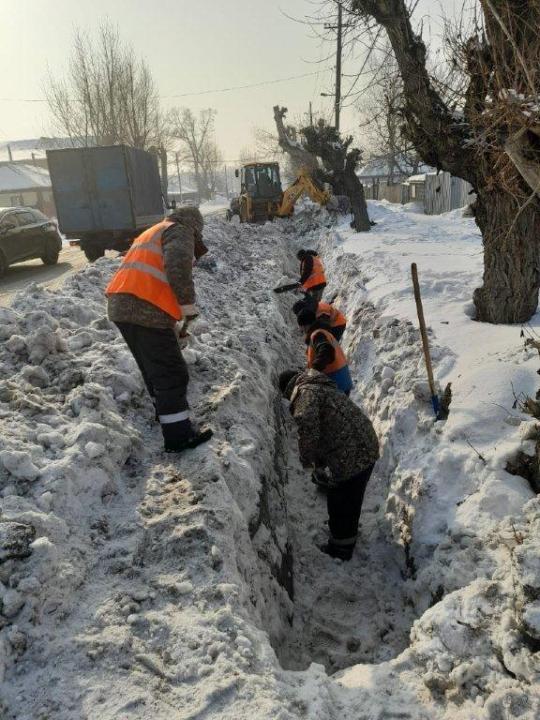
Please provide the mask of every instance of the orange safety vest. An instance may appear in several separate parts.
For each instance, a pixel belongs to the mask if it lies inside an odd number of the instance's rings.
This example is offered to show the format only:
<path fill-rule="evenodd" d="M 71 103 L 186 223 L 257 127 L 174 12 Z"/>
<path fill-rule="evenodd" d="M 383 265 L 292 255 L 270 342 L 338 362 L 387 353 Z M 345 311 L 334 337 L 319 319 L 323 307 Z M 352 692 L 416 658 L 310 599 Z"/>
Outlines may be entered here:
<path fill-rule="evenodd" d="M 311 288 L 322 284 L 326 284 L 326 280 L 324 272 L 324 268 L 323 264 L 321 260 L 318 256 L 313 256 L 313 266 L 311 275 L 308 278 L 302 285 L 305 291 Z"/>
<path fill-rule="evenodd" d="M 124 257 L 120 267 L 111 280 L 105 291 L 107 296 L 118 293 L 124 293 L 132 295 L 146 301 L 162 310 L 177 321 L 182 318 L 182 310 L 165 274 L 162 247 L 162 233 L 174 223 L 167 221 L 162 221 L 149 228 L 138 236 L 132 244 L 130 249 Z"/>
<path fill-rule="evenodd" d="M 329 323 L 331 327 L 339 327 L 346 326 L 346 319 L 345 315 L 332 305 L 328 303 L 319 302 L 316 312 L 316 317 L 327 316 L 329 317 Z"/>
<path fill-rule="evenodd" d="M 335 354 L 335 358 L 333 363 L 325 367 L 324 372 L 326 374 L 330 374 L 338 371 L 349 365 L 344 353 L 339 343 L 329 331 L 319 328 L 314 331 L 311 335 L 307 351 L 307 362 L 308 368 L 312 368 L 315 357 L 315 348 L 313 344 L 314 337 L 319 334 L 323 334 L 325 338 L 334 348 Z"/>

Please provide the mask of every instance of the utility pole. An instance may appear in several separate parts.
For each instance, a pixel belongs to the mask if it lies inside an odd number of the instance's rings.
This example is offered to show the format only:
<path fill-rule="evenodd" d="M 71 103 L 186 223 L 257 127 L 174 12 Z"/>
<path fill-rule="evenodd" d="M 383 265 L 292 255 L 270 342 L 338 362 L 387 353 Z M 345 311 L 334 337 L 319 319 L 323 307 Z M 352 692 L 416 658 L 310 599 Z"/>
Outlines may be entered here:
<path fill-rule="evenodd" d="M 340 130 L 341 89 L 342 71 L 342 50 L 343 28 L 343 13 L 342 2 L 337 2 L 338 13 L 337 20 L 337 25 L 324 25 L 325 29 L 330 30 L 335 30 L 337 34 L 336 65 L 336 74 L 334 100 L 335 124 L 336 132 Z M 321 93 L 321 97 L 329 97 L 328 93 Z"/>
<path fill-rule="evenodd" d="M 164 147 L 160 147 L 158 150 L 158 154 L 160 159 L 161 167 L 161 172 L 162 190 L 165 204 L 169 203 L 168 202 L 168 170 L 167 153 Z"/>
<path fill-rule="evenodd" d="M 226 191 L 226 196 L 228 200 L 229 198 L 229 191 L 228 178 L 227 165 L 224 165 L 224 172 Z"/>
<path fill-rule="evenodd" d="M 182 184 L 181 180 L 181 176 L 180 172 L 178 152 L 176 152 L 175 155 L 176 164 L 178 181 L 179 186 L 180 202 L 181 206 L 183 203 Z"/>
<path fill-rule="evenodd" d="M 342 4 L 338 2 L 338 13 L 337 36 L 336 68 L 335 104 L 335 127 L 338 133 L 340 129 L 340 116 L 341 94 L 342 61 L 342 31 L 343 27 L 342 18 Z"/>

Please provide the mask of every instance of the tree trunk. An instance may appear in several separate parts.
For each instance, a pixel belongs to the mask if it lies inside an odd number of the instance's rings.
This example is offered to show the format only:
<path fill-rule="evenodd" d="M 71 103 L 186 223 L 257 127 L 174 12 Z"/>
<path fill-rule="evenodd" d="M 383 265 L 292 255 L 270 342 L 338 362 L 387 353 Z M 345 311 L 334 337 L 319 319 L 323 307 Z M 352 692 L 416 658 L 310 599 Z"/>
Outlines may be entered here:
<path fill-rule="evenodd" d="M 540 213 L 537 201 L 530 202 L 520 213 L 518 204 L 511 194 L 502 191 L 484 190 L 479 193 L 474 208 L 477 223 L 482 233 L 484 248 L 484 271 L 483 286 L 474 291 L 474 300 L 477 312 L 477 320 L 494 323 L 522 323 L 530 319 L 537 309 L 540 284 Z"/>
<path fill-rule="evenodd" d="M 353 216 L 353 221 L 350 225 L 358 232 L 365 232 L 371 230 L 371 224 L 368 213 L 363 186 L 355 172 L 355 165 L 351 168 L 347 162 L 345 167 L 345 171 L 343 177 L 343 182 L 345 189 L 345 194 L 349 197 L 351 204 L 351 209 Z"/>

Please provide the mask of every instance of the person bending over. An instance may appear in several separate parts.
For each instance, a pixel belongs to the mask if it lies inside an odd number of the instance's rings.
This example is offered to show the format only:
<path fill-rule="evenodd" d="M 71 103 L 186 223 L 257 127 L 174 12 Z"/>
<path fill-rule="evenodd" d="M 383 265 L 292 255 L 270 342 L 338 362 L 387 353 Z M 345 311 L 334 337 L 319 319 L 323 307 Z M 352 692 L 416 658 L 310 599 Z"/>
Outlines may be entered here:
<path fill-rule="evenodd" d="M 320 470 L 327 467 L 329 471 L 329 483 L 327 487 L 327 505 L 329 521 L 329 541 L 320 548 L 325 554 L 344 560 L 350 560 L 357 540 L 359 521 L 365 490 L 379 455 L 379 443 L 372 424 L 360 408 L 341 392 L 329 377 L 315 369 L 309 369 L 303 372 L 289 371 L 280 374 L 279 385 L 283 397 L 290 401 L 290 411 L 297 425 L 300 457 L 303 467 Z"/>
<path fill-rule="evenodd" d="M 293 306 L 293 311 L 297 317 L 299 312 L 304 309 L 311 309 L 315 311 L 316 318 L 328 324 L 331 332 L 338 342 L 340 342 L 346 328 L 347 323 L 346 316 L 332 304 L 321 301 L 316 305 L 308 295 L 305 298 L 296 302 Z"/>
<path fill-rule="evenodd" d="M 300 284 L 304 291 L 310 295 L 317 303 L 321 300 L 326 284 L 326 280 L 324 268 L 322 261 L 316 251 L 302 249 L 297 252 L 297 257 L 300 262 Z"/>
<path fill-rule="evenodd" d="M 339 343 L 332 333 L 329 325 L 321 320 L 318 320 L 314 311 L 309 309 L 304 309 L 299 312 L 297 319 L 299 325 L 303 332 L 307 349 L 307 366 L 324 373 L 332 379 L 343 393 L 349 395 L 353 386 L 347 359 Z"/>
<path fill-rule="evenodd" d="M 108 316 L 118 327 L 140 370 L 149 393 L 153 400 L 162 430 L 165 452 L 180 452 L 206 442 L 212 435 L 211 429 L 197 430 L 192 425 L 187 397 L 189 374 L 174 331 L 177 322 L 182 319 L 188 322 L 197 316 L 192 270 L 193 262 L 208 251 L 202 240 L 203 217 L 197 208 L 183 206 L 136 238 L 106 289 L 108 300 Z"/>

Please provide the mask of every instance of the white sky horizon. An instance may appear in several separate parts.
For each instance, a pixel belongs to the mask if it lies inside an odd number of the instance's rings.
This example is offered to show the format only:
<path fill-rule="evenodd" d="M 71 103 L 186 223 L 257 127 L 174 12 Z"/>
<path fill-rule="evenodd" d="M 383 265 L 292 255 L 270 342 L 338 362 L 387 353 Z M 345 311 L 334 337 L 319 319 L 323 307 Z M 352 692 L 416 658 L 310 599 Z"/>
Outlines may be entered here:
<path fill-rule="evenodd" d="M 0 142 L 59 134 L 51 119 L 46 102 L 24 102 L 43 98 L 47 72 L 58 78 L 66 75 L 75 28 L 90 34 L 106 19 L 117 25 L 122 39 L 146 59 L 157 85 L 163 109 L 174 106 L 189 107 L 195 111 L 210 107 L 217 109 L 216 138 L 227 164 L 237 163 L 241 150 L 255 146 L 254 128 L 274 131 L 272 107 L 276 104 L 287 106 L 292 121 L 307 112 L 311 99 L 315 115 L 331 119 L 333 99 L 321 97 L 320 92 L 332 93 L 334 86 L 334 48 L 314 37 L 309 28 L 288 18 L 280 7 L 286 7 L 287 14 L 300 19 L 314 12 L 322 4 L 317 0 L 289 0 L 285 3 L 269 3 L 264 0 L 201 0 L 194 6 L 189 0 L 162 0 L 159 5 L 145 0 L 96 0 L 89 4 L 63 0 L 19 0 L 16 5 L 0 0 L 2 23 L 0 30 L 0 63 L 4 70 L 0 99 Z M 424 35 L 437 38 L 441 35 L 441 0 L 421 0 L 417 15 L 424 18 Z M 360 118 L 353 107 L 345 107 L 342 113 L 342 131 L 356 134 Z M 264 83 L 309 73 L 308 77 L 227 92 L 196 93 L 255 83 Z M 352 73 L 362 65 L 360 56 L 345 63 L 344 73 Z M 446 0 L 445 11 L 455 13 L 460 0 Z M 353 79 L 344 77 L 343 88 L 345 94 Z"/>

